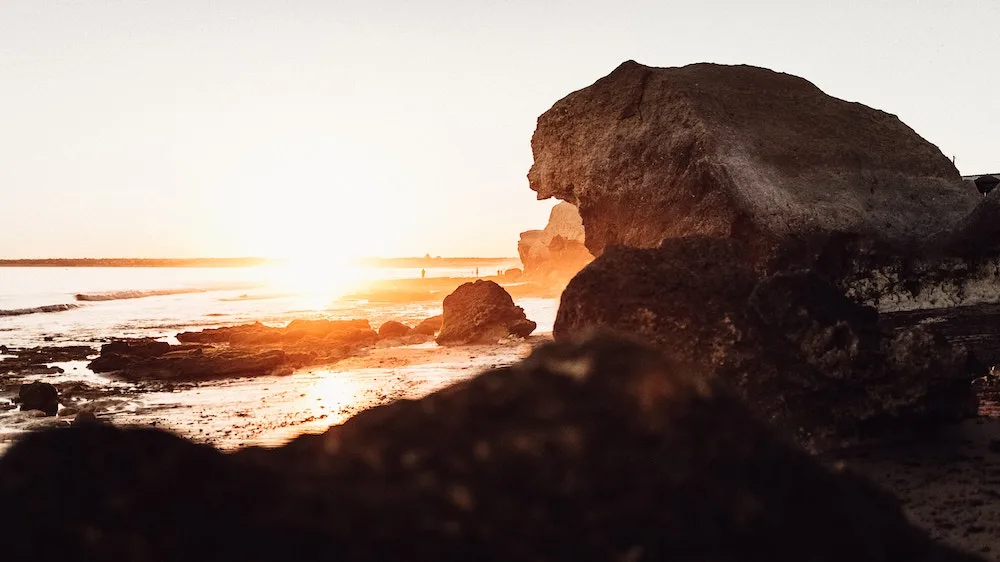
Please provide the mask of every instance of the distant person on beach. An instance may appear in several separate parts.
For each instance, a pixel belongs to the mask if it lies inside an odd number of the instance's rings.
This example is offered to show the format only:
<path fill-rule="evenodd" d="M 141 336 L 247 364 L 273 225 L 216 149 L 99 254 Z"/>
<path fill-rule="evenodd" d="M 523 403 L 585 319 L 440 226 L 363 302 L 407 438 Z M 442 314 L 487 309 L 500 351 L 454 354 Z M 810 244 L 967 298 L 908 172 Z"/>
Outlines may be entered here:
<path fill-rule="evenodd" d="M 426 271 L 425 269 L 421 269 L 421 277 L 422 279 L 426 277 Z"/>
<path fill-rule="evenodd" d="M 478 277 L 479 277 L 479 270 L 478 266 L 475 270 L 475 276 Z"/>

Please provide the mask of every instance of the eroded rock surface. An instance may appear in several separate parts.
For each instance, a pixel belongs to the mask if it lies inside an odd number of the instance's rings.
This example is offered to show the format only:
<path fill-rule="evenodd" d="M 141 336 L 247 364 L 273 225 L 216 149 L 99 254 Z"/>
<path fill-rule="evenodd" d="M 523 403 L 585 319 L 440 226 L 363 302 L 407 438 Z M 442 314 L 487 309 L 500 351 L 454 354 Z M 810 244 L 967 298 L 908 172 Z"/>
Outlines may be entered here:
<path fill-rule="evenodd" d="M 578 211 L 573 204 L 562 202 L 552 208 L 549 220 L 544 230 L 522 231 L 518 245 L 518 253 L 524 268 L 522 273 L 534 278 L 570 278 L 594 258 L 586 248 L 583 223 Z"/>
<path fill-rule="evenodd" d="M 19 510 L 0 530 L 7 559 L 64 560 L 67 552 L 85 560 L 287 560 L 292 547 L 296 558 L 362 560 L 596 560 L 955 561 L 976 559 L 936 544 L 908 523 L 894 499 L 854 476 L 829 470 L 773 434 L 726 391 L 642 346 L 602 338 L 582 343 L 544 346 L 519 365 L 491 372 L 415 401 L 402 401 L 365 412 L 320 436 L 303 436 L 283 448 L 251 450 L 226 455 L 157 431 L 86 427 L 30 435 L 0 458 L 0 495 Z"/>
<path fill-rule="evenodd" d="M 810 445 L 822 447 L 828 439 L 846 436 L 883 424 L 960 419 L 977 413 L 970 382 L 979 372 L 966 349 L 950 344 L 927 327 L 909 327 L 888 335 L 881 331 L 876 310 L 857 305 L 817 274 L 801 271 L 762 276 L 741 259 L 747 247 L 732 239 L 695 237 L 666 240 L 659 249 L 612 248 L 577 275 L 563 293 L 554 329 L 556 340 L 569 339 L 599 328 L 633 336 L 653 344 L 675 361 L 690 365 L 708 379 L 720 378 L 731 384 L 755 411 Z"/>
<path fill-rule="evenodd" d="M 748 242 L 756 260 L 764 262 L 774 247 L 803 236 L 818 238 L 840 233 L 858 234 L 889 246 L 922 252 L 954 243 L 984 200 L 963 181 L 951 161 L 892 114 L 833 98 L 802 78 L 754 67 L 696 64 L 679 68 L 655 68 L 628 61 L 594 84 L 564 97 L 540 117 L 532 141 L 534 160 L 528 179 L 540 198 L 555 197 L 578 205 L 586 230 L 586 245 L 595 256 L 611 245 L 653 248 L 666 238 L 696 235 L 738 238 Z"/>
<path fill-rule="evenodd" d="M 507 336 L 526 337 L 537 327 L 536 323 L 527 319 L 523 309 L 515 305 L 509 293 L 493 281 L 478 280 L 462 285 L 444 299 L 443 304 L 442 326 L 436 341 L 442 345 L 458 345 L 495 343 Z"/>

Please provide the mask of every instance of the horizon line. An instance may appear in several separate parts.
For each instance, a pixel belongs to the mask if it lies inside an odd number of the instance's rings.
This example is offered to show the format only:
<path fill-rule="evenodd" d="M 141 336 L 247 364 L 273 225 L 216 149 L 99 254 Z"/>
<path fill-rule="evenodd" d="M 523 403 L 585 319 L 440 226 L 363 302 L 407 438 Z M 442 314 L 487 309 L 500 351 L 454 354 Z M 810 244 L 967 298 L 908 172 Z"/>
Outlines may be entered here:
<path fill-rule="evenodd" d="M 251 256 L 239 257 L 185 257 L 181 258 L 173 257 L 99 257 L 77 258 L 54 257 L 38 258 L 0 258 L 0 264 L 34 262 L 38 263 L 45 262 L 212 262 L 272 262 L 295 261 L 302 258 Z M 372 261 L 388 261 L 411 260 L 417 261 L 440 260 L 520 260 L 518 256 L 426 256 L 363 256 L 351 258 L 347 261 L 353 262 Z M 312 261 L 325 261 L 332 258 L 317 257 L 308 259 Z"/>

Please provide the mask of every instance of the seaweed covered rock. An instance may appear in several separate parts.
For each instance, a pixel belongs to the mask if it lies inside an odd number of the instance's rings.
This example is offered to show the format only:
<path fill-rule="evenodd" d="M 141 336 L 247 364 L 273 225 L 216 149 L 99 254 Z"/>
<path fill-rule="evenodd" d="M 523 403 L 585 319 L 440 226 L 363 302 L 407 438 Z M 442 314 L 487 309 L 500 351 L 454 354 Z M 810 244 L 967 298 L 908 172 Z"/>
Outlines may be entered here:
<path fill-rule="evenodd" d="M 529 173 L 530 186 L 541 199 L 555 197 L 578 206 L 585 227 L 587 248 L 596 256 L 612 245 L 654 248 L 665 238 L 699 235 L 739 238 L 749 243 L 753 260 L 766 261 L 773 249 L 806 237 L 818 239 L 844 233 L 860 235 L 884 245 L 921 254 L 955 244 L 963 232 L 984 222 L 974 216 L 985 200 L 961 178 L 953 163 L 931 144 L 891 114 L 829 96 L 805 79 L 757 67 L 695 64 L 679 68 L 652 68 L 628 60 L 596 83 L 566 96 L 540 117 L 532 141 L 534 163 Z"/>
<path fill-rule="evenodd" d="M 280 449 L 250 449 L 228 455 L 156 431 L 94 427 L 50 431 L 26 437 L 0 458 L 0 495 L 21 509 L 0 530 L 6 558 L 63 561 L 67 552 L 86 560 L 142 559 L 287 560 L 291 544 L 297 558 L 359 560 L 603 560 L 944 561 L 976 560 L 937 544 L 909 524 L 895 500 L 854 475 L 829 470 L 773 433 L 725 390 L 643 346 L 620 340 L 598 338 L 541 347 L 519 365 L 486 373 L 419 400 L 398 402 L 365 412 L 321 435 L 301 437 Z"/>
<path fill-rule="evenodd" d="M 872 427 L 895 422 L 957 419 L 975 414 L 975 400 L 969 383 L 976 375 L 968 350 L 948 343 L 925 327 L 907 328 L 892 334 L 882 333 L 876 311 L 853 302 L 820 276 L 803 270 L 761 277 L 741 259 L 747 247 L 731 238 L 692 237 L 666 240 L 658 249 L 611 248 L 576 276 L 563 293 L 553 332 L 558 341 L 598 328 L 633 336 L 657 346 L 671 359 L 690 365 L 707 378 L 719 378 L 732 385 L 757 413 L 796 434 L 804 443 L 819 447 L 828 437 L 849 436 Z"/>
<path fill-rule="evenodd" d="M 536 327 L 536 323 L 527 319 L 523 309 L 515 305 L 509 293 L 493 281 L 478 280 L 461 285 L 443 300 L 442 326 L 436 340 L 439 345 L 458 345 L 495 343 L 506 336 L 527 337 Z"/>

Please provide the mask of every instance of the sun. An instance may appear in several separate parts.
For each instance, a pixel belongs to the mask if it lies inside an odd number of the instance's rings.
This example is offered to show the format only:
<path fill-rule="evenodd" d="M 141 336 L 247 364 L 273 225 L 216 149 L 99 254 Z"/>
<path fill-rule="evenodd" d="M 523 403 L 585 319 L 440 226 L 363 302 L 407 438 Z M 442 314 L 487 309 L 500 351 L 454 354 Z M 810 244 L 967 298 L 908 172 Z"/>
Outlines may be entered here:
<path fill-rule="evenodd" d="M 281 260 L 265 268 L 265 279 L 271 290 L 278 294 L 287 295 L 297 301 L 299 307 L 309 310 L 323 310 L 328 308 L 337 300 L 353 292 L 363 289 L 366 282 L 365 272 L 357 263 L 355 259 L 343 257 L 337 258 L 309 257 L 311 258 L 290 258 Z"/>

